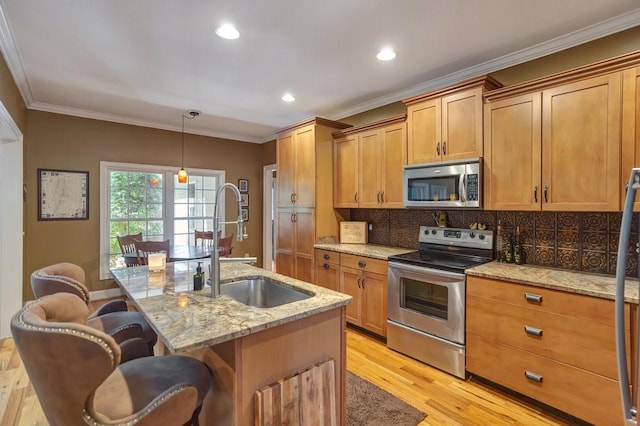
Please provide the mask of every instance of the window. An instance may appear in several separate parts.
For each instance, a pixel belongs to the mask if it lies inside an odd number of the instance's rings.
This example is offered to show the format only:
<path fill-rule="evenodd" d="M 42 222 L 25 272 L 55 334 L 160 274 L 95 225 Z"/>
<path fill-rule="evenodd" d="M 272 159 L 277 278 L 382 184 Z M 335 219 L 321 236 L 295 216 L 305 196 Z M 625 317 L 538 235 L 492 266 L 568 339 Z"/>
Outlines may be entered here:
<path fill-rule="evenodd" d="M 216 191 L 225 179 L 224 171 L 190 169 L 187 184 L 177 183 L 177 171 L 175 167 L 168 167 L 134 164 L 101 162 L 101 227 L 100 244 L 101 250 L 100 279 L 109 279 L 109 268 L 125 266 L 116 236 L 142 233 L 143 239 L 156 240 L 171 239 L 171 243 L 181 245 L 194 244 L 194 230 L 212 231 Z M 221 193 L 220 212 L 224 214 L 224 195 Z"/>

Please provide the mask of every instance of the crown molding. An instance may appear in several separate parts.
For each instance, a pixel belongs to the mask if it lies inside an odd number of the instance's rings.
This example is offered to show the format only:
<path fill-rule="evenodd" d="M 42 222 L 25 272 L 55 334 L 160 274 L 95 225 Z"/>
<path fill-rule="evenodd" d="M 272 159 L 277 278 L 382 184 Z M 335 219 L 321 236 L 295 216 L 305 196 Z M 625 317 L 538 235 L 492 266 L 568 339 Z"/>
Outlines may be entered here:
<path fill-rule="evenodd" d="M 327 115 L 330 120 L 338 120 L 398 101 L 455 84 L 474 77 L 487 74 L 561 51 L 640 25 L 640 8 L 634 10 L 618 16 L 564 35 L 543 43 L 511 53 L 435 79 L 418 84 L 406 89 L 385 95 Z"/>
<path fill-rule="evenodd" d="M 29 107 L 29 109 L 90 119 L 151 128 L 177 132 L 182 132 L 181 126 L 172 126 L 165 123 L 159 123 L 152 121 L 135 119 L 128 117 L 111 114 L 101 113 L 93 111 L 73 108 L 38 102 L 34 102 Z M 241 135 L 223 132 L 195 130 L 191 130 L 186 133 L 231 140 L 245 142 L 261 144 L 267 141 L 275 139 L 273 137 L 267 140 L 260 138 L 252 138 Z"/>
<path fill-rule="evenodd" d="M 11 74 L 22 97 L 24 102 L 27 107 L 33 103 L 34 99 L 30 84 L 29 84 L 22 60 L 18 51 L 3 9 L 0 3 L 0 49 Z"/>

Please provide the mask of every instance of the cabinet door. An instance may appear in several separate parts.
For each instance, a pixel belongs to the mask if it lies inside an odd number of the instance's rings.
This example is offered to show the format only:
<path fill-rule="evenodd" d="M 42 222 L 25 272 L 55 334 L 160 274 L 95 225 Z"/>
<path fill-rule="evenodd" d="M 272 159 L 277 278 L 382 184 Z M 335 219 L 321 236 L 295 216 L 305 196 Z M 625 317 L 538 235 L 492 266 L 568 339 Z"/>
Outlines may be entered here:
<path fill-rule="evenodd" d="M 313 277 L 314 244 L 315 240 L 314 231 L 314 213 L 313 209 L 307 209 L 305 210 L 298 210 L 294 213 L 295 237 L 295 278 L 308 282 L 314 282 Z"/>
<path fill-rule="evenodd" d="M 510 98 L 485 104 L 484 191 L 484 209 L 503 210 L 540 210 L 542 193 L 540 183 L 541 171 L 541 92 Z"/>
<path fill-rule="evenodd" d="M 367 132 L 364 132 L 359 135 L 359 162 L 358 167 L 359 171 L 358 200 L 358 204 L 360 208 L 375 208 L 380 207 L 381 199 L 380 200 L 381 187 L 379 178 L 379 174 L 381 157 L 381 141 L 379 129 Z"/>
<path fill-rule="evenodd" d="M 375 333 L 385 337 L 387 333 L 387 276 L 368 272 L 363 275 L 362 286 L 365 294 L 363 305 L 362 326 Z"/>
<path fill-rule="evenodd" d="M 482 88 L 476 88 L 447 96 L 442 98 L 442 134 L 440 146 L 443 160 L 453 160 L 477 157 L 482 157 L 483 153 L 482 116 Z"/>
<path fill-rule="evenodd" d="M 295 231 L 293 219 L 293 210 L 278 209 L 276 216 L 277 235 L 276 244 L 276 272 L 287 276 L 294 277 L 294 267 Z"/>
<path fill-rule="evenodd" d="M 291 206 L 293 200 L 294 188 L 294 138 L 293 133 L 278 136 L 277 143 L 277 162 L 278 166 L 277 175 L 277 206 L 282 207 Z"/>
<path fill-rule="evenodd" d="M 360 271 L 349 268 L 340 267 L 340 292 L 353 296 L 353 300 L 350 304 L 346 305 L 346 321 L 355 325 L 362 326 L 362 315 L 363 293 L 360 287 L 361 277 Z"/>
<path fill-rule="evenodd" d="M 618 211 L 620 204 L 620 163 L 621 81 L 621 73 L 617 72 L 559 86 L 543 91 L 542 152 L 542 160 L 543 210 L 566 211 Z"/>
<path fill-rule="evenodd" d="M 320 262 L 316 261 L 315 274 L 315 284 L 335 291 L 339 291 L 339 266 L 336 264 L 325 262 Z"/>
<path fill-rule="evenodd" d="M 295 132 L 295 137 L 294 141 L 295 145 L 294 152 L 295 157 L 294 194 L 294 198 L 296 207 L 314 207 L 315 203 L 315 179 L 316 175 L 315 154 L 315 126 L 311 125 L 300 129 Z"/>
<path fill-rule="evenodd" d="M 339 208 L 349 208 L 358 207 L 357 197 L 358 187 L 358 140 L 357 135 L 349 135 L 334 141 L 334 207 Z"/>
<path fill-rule="evenodd" d="M 441 157 L 441 152 L 439 144 L 441 136 L 441 105 L 439 98 L 424 101 L 407 107 L 408 142 L 407 142 L 408 164 L 417 164 L 440 161 Z"/>
<path fill-rule="evenodd" d="M 626 197 L 626 186 L 628 182 L 631 169 L 635 167 L 640 167 L 640 67 L 635 68 L 624 71 L 623 76 L 623 92 L 622 147 L 621 192 L 621 210 L 624 205 L 624 201 Z M 636 197 L 634 205 L 634 211 L 640 211 L 640 197 Z"/>
<path fill-rule="evenodd" d="M 400 123 L 395 125 L 385 127 L 380 131 L 381 137 L 382 154 L 380 175 L 382 192 L 381 196 L 382 202 L 382 206 L 388 208 L 403 208 L 402 198 L 403 194 L 403 169 L 407 162 L 407 150 L 406 127 L 406 123 Z"/>

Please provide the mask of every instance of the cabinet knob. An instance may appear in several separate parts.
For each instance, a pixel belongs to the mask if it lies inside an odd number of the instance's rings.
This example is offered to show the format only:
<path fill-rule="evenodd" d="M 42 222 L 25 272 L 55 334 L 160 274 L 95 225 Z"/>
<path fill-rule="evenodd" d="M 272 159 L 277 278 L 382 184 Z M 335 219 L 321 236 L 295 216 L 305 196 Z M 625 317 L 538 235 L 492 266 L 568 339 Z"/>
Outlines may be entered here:
<path fill-rule="evenodd" d="M 541 304 L 543 299 L 542 296 L 534 294 L 529 293 L 525 293 L 525 300 L 528 302 L 532 303 Z"/>
<path fill-rule="evenodd" d="M 330 259 L 330 255 L 325 253 L 324 255 L 323 253 L 323 257 L 325 260 L 329 260 Z"/>
<path fill-rule="evenodd" d="M 329 269 L 330 265 L 328 263 L 324 263 L 323 266 L 325 269 Z"/>
<path fill-rule="evenodd" d="M 364 261 L 358 261 L 358 266 L 363 267 L 363 268 L 366 267 L 366 262 Z"/>

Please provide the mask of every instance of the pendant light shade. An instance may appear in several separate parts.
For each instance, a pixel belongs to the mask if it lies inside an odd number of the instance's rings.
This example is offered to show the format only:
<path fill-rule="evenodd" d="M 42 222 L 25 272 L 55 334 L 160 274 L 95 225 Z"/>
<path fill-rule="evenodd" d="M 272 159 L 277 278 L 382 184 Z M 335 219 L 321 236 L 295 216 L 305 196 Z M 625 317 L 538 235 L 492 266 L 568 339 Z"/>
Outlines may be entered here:
<path fill-rule="evenodd" d="M 184 168 L 184 118 L 192 119 L 200 115 L 200 111 L 194 110 L 188 110 L 182 114 L 182 137 L 181 160 L 181 167 L 177 175 L 179 183 L 187 183 L 188 177 L 187 171 Z"/>

